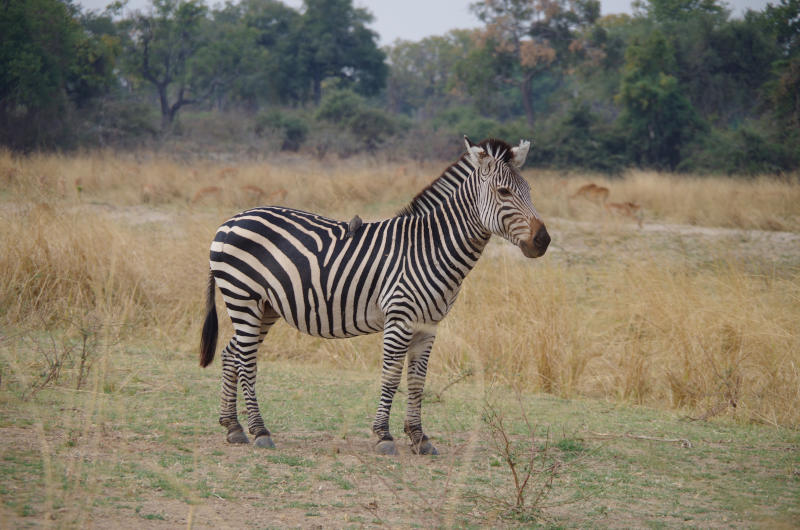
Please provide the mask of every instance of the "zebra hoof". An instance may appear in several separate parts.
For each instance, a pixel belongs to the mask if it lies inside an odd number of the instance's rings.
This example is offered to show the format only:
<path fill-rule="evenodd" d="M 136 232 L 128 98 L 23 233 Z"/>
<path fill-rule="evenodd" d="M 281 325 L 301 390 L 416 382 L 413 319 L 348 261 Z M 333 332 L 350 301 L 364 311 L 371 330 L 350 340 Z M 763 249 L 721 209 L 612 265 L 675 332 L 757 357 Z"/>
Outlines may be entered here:
<path fill-rule="evenodd" d="M 397 455 L 398 453 L 396 447 L 395 442 L 391 440 L 383 440 L 378 442 L 375 448 L 376 452 L 381 455 Z"/>
<path fill-rule="evenodd" d="M 274 449 L 275 445 L 271 439 L 270 435 L 262 435 L 255 438 L 254 444 L 256 447 L 263 448 Z"/>
<path fill-rule="evenodd" d="M 241 430 L 235 430 L 227 433 L 227 439 L 228 443 L 235 444 L 246 444 L 250 443 L 249 439 L 245 433 Z"/>
<path fill-rule="evenodd" d="M 435 456 L 439 454 L 436 448 L 427 440 L 426 440 L 417 446 L 412 445 L 411 449 L 414 454 L 423 455 L 430 455 Z"/>

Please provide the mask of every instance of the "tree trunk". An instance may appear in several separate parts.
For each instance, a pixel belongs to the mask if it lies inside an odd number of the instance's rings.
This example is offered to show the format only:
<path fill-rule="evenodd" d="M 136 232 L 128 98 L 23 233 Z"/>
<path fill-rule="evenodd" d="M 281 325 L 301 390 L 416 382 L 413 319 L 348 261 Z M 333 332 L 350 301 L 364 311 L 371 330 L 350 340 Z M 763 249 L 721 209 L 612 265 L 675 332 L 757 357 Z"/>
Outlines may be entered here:
<path fill-rule="evenodd" d="M 318 106 L 321 100 L 321 79 L 316 76 L 313 79 L 313 99 L 315 106 Z"/>
<path fill-rule="evenodd" d="M 523 79 L 520 85 L 520 90 L 526 118 L 527 125 L 533 130 L 534 125 L 534 113 L 531 100 L 530 90 L 532 78 L 532 74 L 526 74 Z"/>
<path fill-rule="evenodd" d="M 158 90 L 161 112 L 161 132 L 163 133 L 167 132 L 172 123 L 174 116 L 169 105 L 167 91 L 167 84 L 156 84 Z"/>

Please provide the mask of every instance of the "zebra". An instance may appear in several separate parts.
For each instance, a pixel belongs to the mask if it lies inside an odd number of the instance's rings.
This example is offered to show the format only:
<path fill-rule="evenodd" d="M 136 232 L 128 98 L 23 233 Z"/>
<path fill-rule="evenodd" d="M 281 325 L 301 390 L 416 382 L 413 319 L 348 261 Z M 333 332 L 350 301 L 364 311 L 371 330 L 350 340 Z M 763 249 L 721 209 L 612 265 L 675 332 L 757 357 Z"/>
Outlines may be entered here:
<path fill-rule="evenodd" d="M 215 286 L 221 291 L 235 333 L 222 352 L 222 401 L 219 422 L 226 430 L 228 443 L 250 443 L 237 418 L 237 388 L 241 382 L 247 413 L 247 425 L 257 447 L 275 447 L 260 413 L 255 393 L 257 349 L 279 317 L 304 333 L 325 338 L 343 338 L 383 331 L 383 349 L 380 396 L 372 430 L 376 437 L 375 450 L 380 454 L 398 454 L 389 426 L 390 409 L 407 360 L 407 410 L 404 426 L 413 454 L 439 454 L 421 427 L 421 401 L 429 357 L 438 324 L 453 306 L 463 280 L 475 265 L 493 233 L 517 245 L 527 258 L 542 257 L 551 241 L 546 227 L 531 201 L 530 186 L 518 173 L 529 152 L 530 142 L 522 140 L 516 148 L 498 139 L 488 139 L 476 144 L 464 136 L 466 152 L 392 218 L 376 222 L 349 223 L 294 209 L 274 206 L 249 209 L 221 224 L 211 244 L 206 313 L 201 340 L 200 366 L 209 366 L 215 355 L 218 327 L 215 303 Z"/>

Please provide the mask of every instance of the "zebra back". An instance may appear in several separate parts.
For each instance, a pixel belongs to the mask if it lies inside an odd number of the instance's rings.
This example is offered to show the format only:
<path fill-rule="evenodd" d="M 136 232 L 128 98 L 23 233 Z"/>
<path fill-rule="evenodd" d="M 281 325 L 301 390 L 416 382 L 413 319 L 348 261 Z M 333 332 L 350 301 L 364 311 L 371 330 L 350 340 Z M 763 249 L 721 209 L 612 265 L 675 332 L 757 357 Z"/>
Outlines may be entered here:
<path fill-rule="evenodd" d="M 451 165 L 434 181 L 415 196 L 409 204 L 397 212 L 397 216 L 413 216 L 431 212 L 453 195 L 458 188 L 470 175 L 474 171 L 475 167 L 469 159 L 468 153 L 464 153 L 456 162 Z M 509 162 L 512 156 L 512 147 L 501 139 L 488 138 L 477 144 L 482 147 L 493 157 L 504 162 Z"/>

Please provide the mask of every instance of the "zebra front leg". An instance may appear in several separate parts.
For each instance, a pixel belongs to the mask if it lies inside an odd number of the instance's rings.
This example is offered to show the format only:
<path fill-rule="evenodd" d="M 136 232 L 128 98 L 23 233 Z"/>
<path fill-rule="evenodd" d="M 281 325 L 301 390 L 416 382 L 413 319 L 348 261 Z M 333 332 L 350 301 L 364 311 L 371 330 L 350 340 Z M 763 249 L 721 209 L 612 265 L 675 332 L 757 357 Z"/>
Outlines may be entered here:
<path fill-rule="evenodd" d="M 418 332 L 414 337 L 408 351 L 407 384 L 408 388 L 407 411 L 404 430 L 410 439 L 412 452 L 416 454 L 429 455 L 438 455 L 438 452 L 423 432 L 421 424 L 421 404 L 428 363 L 429 355 L 436 335 L 429 332 Z"/>
<path fill-rule="evenodd" d="M 389 428 L 389 417 L 393 399 L 401 379 L 404 360 L 412 337 L 412 333 L 407 325 L 400 323 L 394 323 L 385 325 L 383 340 L 383 350 L 381 392 L 378 408 L 372 430 L 378 438 L 376 450 L 379 454 L 392 455 L 397 455 L 395 443 Z"/>

